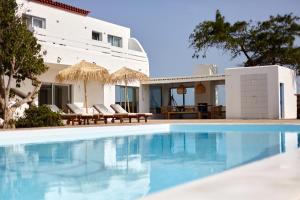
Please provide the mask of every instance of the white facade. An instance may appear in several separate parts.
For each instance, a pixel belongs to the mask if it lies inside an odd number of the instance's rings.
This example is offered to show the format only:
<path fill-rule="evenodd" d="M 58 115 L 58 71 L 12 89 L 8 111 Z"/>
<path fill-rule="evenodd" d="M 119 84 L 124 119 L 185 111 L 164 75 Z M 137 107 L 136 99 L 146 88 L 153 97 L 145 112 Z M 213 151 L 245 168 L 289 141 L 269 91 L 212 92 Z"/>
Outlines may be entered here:
<path fill-rule="evenodd" d="M 297 76 L 297 94 L 300 94 L 300 76 Z"/>
<path fill-rule="evenodd" d="M 295 71 L 281 66 L 268 66 L 233 68 L 225 69 L 226 107 L 226 118 L 233 119 L 261 119 L 259 118 L 268 119 L 295 119 L 297 114 L 296 111 L 296 75 Z"/>
<path fill-rule="evenodd" d="M 42 47 L 42 53 L 46 64 L 50 69 L 40 77 L 43 83 L 47 83 L 56 84 L 55 76 L 61 70 L 83 60 L 96 63 L 98 65 L 107 68 L 110 74 L 122 67 L 127 67 L 149 75 L 149 64 L 147 55 L 139 42 L 131 36 L 129 28 L 121 26 L 100 20 L 74 12 L 70 12 L 65 9 L 49 5 L 45 1 L 17 0 L 18 4 L 21 5 L 20 12 L 23 15 L 35 19 L 41 19 L 42 24 L 41 27 L 35 26 L 31 28 Z M 108 108 L 110 104 L 115 103 L 115 86 L 103 85 L 96 82 L 92 82 L 88 84 L 88 106 L 98 103 L 104 103 Z M 72 84 L 72 101 L 80 106 L 83 104 L 83 83 L 67 82 L 65 84 Z M 108 37 L 114 36 L 117 38 L 121 38 L 120 47 L 111 44 Z M 21 88 L 26 91 L 31 87 L 27 84 Z M 98 34 L 96 38 L 92 38 L 93 31 Z M 139 87 L 138 83 L 131 85 Z"/>

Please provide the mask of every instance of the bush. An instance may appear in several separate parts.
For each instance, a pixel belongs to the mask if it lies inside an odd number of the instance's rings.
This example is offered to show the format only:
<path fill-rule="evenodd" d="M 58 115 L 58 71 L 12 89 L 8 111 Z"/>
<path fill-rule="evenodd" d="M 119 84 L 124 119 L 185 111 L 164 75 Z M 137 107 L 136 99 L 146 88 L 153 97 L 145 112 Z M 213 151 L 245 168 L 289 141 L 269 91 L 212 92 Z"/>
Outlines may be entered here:
<path fill-rule="evenodd" d="M 24 116 L 20 118 L 16 121 L 16 127 L 19 128 L 42 127 L 55 126 L 61 126 L 63 125 L 61 117 L 58 113 L 54 112 L 51 111 L 50 108 L 45 105 L 43 105 L 38 107 L 34 106 L 31 107 L 25 110 Z"/>

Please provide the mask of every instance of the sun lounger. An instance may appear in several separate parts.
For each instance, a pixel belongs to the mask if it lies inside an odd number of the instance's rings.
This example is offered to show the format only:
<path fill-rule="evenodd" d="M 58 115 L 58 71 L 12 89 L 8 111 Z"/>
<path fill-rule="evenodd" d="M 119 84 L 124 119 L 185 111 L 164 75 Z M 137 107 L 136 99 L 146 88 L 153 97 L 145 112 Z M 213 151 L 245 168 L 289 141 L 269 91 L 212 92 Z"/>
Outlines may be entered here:
<path fill-rule="evenodd" d="M 61 110 L 55 105 L 47 105 L 47 107 L 49 107 L 52 112 L 54 112 L 59 113 L 62 119 L 62 120 L 66 120 L 68 125 L 69 125 L 71 122 L 73 126 L 77 121 L 80 125 L 81 123 L 81 115 L 79 114 L 70 113 L 66 113 Z"/>
<path fill-rule="evenodd" d="M 123 114 L 113 113 L 109 111 L 107 107 L 102 104 L 96 104 L 92 106 L 94 107 L 94 108 L 97 112 L 101 113 L 104 119 L 105 124 L 107 123 L 107 119 L 111 118 L 113 123 L 117 119 L 119 119 L 122 124 L 124 118 L 128 118 L 128 115 L 127 114 Z"/>
<path fill-rule="evenodd" d="M 113 110 L 117 113 L 128 114 L 130 116 L 132 117 L 130 118 L 135 118 L 139 121 L 137 122 L 140 122 L 140 118 L 144 118 L 146 123 L 148 119 L 148 117 L 152 116 L 152 113 L 129 113 L 118 104 L 112 104 L 110 105 Z"/>
<path fill-rule="evenodd" d="M 67 104 L 68 109 L 73 113 L 76 114 L 80 115 L 80 118 L 83 120 L 84 124 L 89 124 L 89 120 L 91 119 L 94 120 L 95 123 L 97 123 L 97 120 L 102 116 L 99 114 L 95 114 L 83 113 L 82 109 L 77 106 L 78 105 L 72 104 Z"/>

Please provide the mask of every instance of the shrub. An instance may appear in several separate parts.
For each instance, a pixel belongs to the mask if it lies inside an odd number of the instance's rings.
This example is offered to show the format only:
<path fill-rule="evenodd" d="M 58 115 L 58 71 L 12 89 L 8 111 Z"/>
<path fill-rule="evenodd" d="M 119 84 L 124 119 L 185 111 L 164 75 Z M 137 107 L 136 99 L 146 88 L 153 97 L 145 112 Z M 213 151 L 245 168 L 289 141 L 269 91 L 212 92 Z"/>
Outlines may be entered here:
<path fill-rule="evenodd" d="M 62 120 L 59 114 L 50 110 L 50 108 L 45 105 L 43 105 L 38 107 L 34 106 L 31 107 L 25 110 L 24 116 L 20 118 L 16 121 L 16 127 L 19 128 L 39 127 L 56 126 L 61 126 L 63 125 Z"/>

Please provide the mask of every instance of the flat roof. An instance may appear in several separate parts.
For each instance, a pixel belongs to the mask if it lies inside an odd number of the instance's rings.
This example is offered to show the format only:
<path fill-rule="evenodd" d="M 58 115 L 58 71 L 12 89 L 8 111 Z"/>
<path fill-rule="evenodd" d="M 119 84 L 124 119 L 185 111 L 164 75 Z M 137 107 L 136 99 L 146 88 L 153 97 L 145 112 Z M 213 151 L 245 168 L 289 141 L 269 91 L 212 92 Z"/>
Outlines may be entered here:
<path fill-rule="evenodd" d="M 141 84 L 145 85 L 158 84 L 178 83 L 194 82 L 209 81 L 225 81 L 225 75 L 223 74 L 218 74 L 216 75 L 197 76 L 188 76 L 170 77 L 151 78 L 149 80 L 145 81 L 144 80 Z"/>

